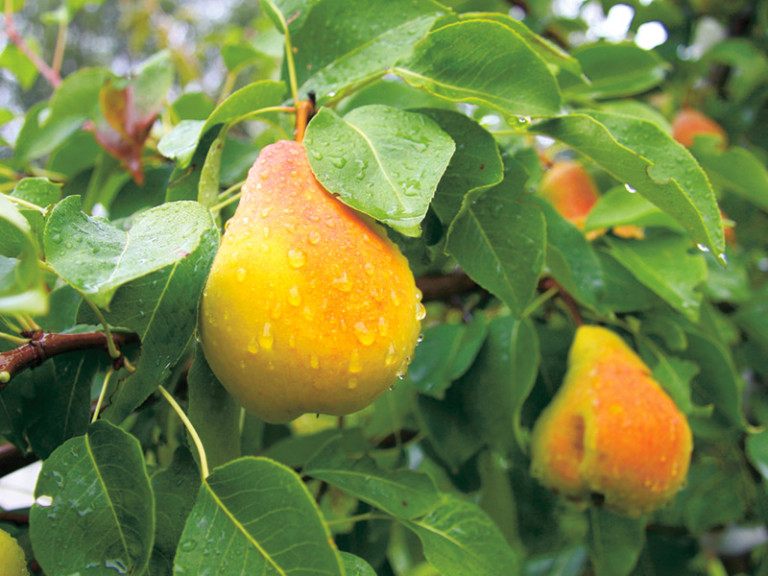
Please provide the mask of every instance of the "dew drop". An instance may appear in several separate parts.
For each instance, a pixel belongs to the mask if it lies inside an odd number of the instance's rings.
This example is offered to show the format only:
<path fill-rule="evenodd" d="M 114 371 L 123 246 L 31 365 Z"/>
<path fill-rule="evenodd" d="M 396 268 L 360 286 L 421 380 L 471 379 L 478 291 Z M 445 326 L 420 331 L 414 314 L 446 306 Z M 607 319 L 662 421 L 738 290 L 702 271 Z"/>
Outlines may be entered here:
<path fill-rule="evenodd" d="M 416 307 L 416 319 L 419 321 L 423 320 L 426 316 L 426 310 L 424 306 L 421 302 L 417 302 Z"/>
<path fill-rule="evenodd" d="M 262 229 L 262 237 L 266 239 L 269 235 L 270 229 L 266 226 L 265 225 Z"/>
<path fill-rule="evenodd" d="M 316 231 L 315 232 L 314 230 L 309 233 L 308 238 L 309 243 L 313 245 L 317 245 L 320 242 L 321 238 L 320 234 Z"/>
<path fill-rule="evenodd" d="M 282 307 L 280 303 L 277 303 L 272 310 L 271 315 L 272 319 L 279 319 L 282 313 Z"/>
<path fill-rule="evenodd" d="M 424 339 L 424 334 L 422 333 L 420 333 L 417 338 L 417 343 L 421 343 Z"/>
<path fill-rule="evenodd" d="M 236 272 L 236 277 L 238 282 L 244 282 L 245 279 L 247 274 L 246 270 L 243 268 L 239 268 Z"/>
<path fill-rule="evenodd" d="M 347 384 L 347 388 L 351 390 L 355 389 L 358 385 L 358 379 L 353 377 L 354 378 L 350 378 Z"/>
<path fill-rule="evenodd" d="M 396 361 L 397 353 L 395 348 L 392 343 L 387 350 L 387 354 L 385 358 L 385 366 L 389 367 L 393 365 Z"/>
<path fill-rule="evenodd" d="M 349 371 L 350 373 L 355 374 L 362 372 L 362 365 L 359 352 L 357 349 L 354 349 L 350 358 Z"/>
<path fill-rule="evenodd" d="M 311 153 L 313 157 L 317 160 L 321 160 L 323 159 L 323 155 L 321 152 L 314 150 Z"/>
<path fill-rule="evenodd" d="M 71 249 L 73 246 L 74 245 L 70 242 L 66 242 L 65 246 L 67 249 Z"/>
<path fill-rule="evenodd" d="M 183 551 L 188 552 L 195 550 L 197 547 L 197 542 L 193 540 L 187 540 L 183 542 L 182 541 L 181 548 Z"/>
<path fill-rule="evenodd" d="M 400 302 L 399 298 L 395 290 L 391 290 L 391 299 L 394 306 L 397 307 L 399 306 Z"/>
<path fill-rule="evenodd" d="M 314 369 L 318 369 L 319 367 L 319 359 L 317 355 L 318 354 L 313 353 L 311 354 L 310 355 L 310 366 Z"/>
<path fill-rule="evenodd" d="M 375 332 L 368 329 L 366 325 L 362 322 L 356 322 L 353 328 L 355 335 L 360 343 L 365 346 L 369 346 L 373 344 L 375 340 L 376 336 Z"/>
<path fill-rule="evenodd" d="M 265 180 L 269 177 L 269 170 L 265 169 L 264 169 L 259 174 L 262 179 Z"/>
<path fill-rule="evenodd" d="M 343 292 L 350 292 L 352 289 L 352 282 L 348 278 L 346 271 L 344 271 L 341 276 L 334 279 L 331 285 L 335 288 Z"/>
<path fill-rule="evenodd" d="M 365 272 L 369 275 L 374 275 L 375 271 L 375 266 L 371 263 L 369 262 L 365 264 L 364 268 Z"/>
<path fill-rule="evenodd" d="M 302 300 L 300 295 L 298 286 L 295 285 L 289 289 L 288 294 L 288 301 L 290 305 L 297 307 L 300 305 Z"/>
<path fill-rule="evenodd" d="M 723 265 L 727 265 L 728 263 L 728 261 L 725 253 L 720 253 L 717 257 L 717 258 Z"/>
<path fill-rule="evenodd" d="M 397 373 L 396 371 L 396 376 L 399 380 L 403 380 L 407 374 L 408 366 L 410 362 L 410 357 L 407 357 L 401 364 L 398 368 Z"/>
<path fill-rule="evenodd" d="M 380 317 L 378 323 L 378 331 L 381 336 L 384 337 L 387 335 L 389 326 L 387 321 L 384 317 Z"/>
<path fill-rule="evenodd" d="M 262 332 L 258 338 L 259 345 L 265 350 L 271 350 L 273 346 L 274 342 L 274 336 L 272 332 L 272 328 L 270 323 L 265 323 Z"/>
<path fill-rule="evenodd" d="M 289 264 L 292 268 L 297 269 L 302 267 L 306 262 L 306 256 L 304 252 L 298 249 L 291 249 L 288 253 L 288 258 Z"/>
<path fill-rule="evenodd" d="M 636 189 L 628 184 L 625 184 L 624 186 L 626 190 L 630 193 L 636 193 L 637 191 Z"/>
<path fill-rule="evenodd" d="M 698 243 L 697 246 L 698 249 L 703 252 L 710 252 L 710 249 L 705 245 L 701 243 Z"/>
<path fill-rule="evenodd" d="M 261 217 L 263 218 L 267 218 L 272 210 L 273 210 L 273 206 L 268 206 L 261 209 Z"/>
<path fill-rule="evenodd" d="M 247 347 L 247 351 L 251 354 L 255 355 L 259 353 L 260 347 L 258 341 L 259 340 L 256 337 L 252 338 Z"/>
<path fill-rule="evenodd" d="M 345 157 L 335 157 L 331 159 L 331 162 L 335 168 L 341 169 L 346 165 L 347 161 Z"/>
<path fill-rule="evenodd" d="M 57 244 L 62 242 L 62 238 L 61 234 L 57 234 L 59 233 L 55 234 L 51 238 L 53 242 L 57 243 Z"/>
<path fill-rule="evenodd" d="M 50 507 L 53 503 L 53 498 L 48 495 L 41 495 L 36 499 L 35 504 L 40 507 Z"/>

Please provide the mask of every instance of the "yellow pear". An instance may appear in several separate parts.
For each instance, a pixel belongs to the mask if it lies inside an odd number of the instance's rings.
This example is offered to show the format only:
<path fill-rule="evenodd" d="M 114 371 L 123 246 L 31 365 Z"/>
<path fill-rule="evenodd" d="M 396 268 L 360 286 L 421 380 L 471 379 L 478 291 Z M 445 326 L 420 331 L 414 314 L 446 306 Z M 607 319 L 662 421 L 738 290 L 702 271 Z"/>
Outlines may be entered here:
<path fill-rule="evenodd" d="M 11 535 L 0 529 L 0 576 L 28 576 L 29 573 L 27 567 L 24 552 L 16 540 Z"/>
<path fill-rule="evenodd" d="M 531 473 L 544 485 L 577 502 L 587 501 L 592 494 L 602 494 L 606 506 L 620 515 L 637 516 L 654 511 L 666 503 L 683 487 L 689 466 L 692 449 L 692 436 L 686 417 L 651 376 L 649 369 L 618 335 L 603 327 L 583 326 L 578 329 L 569 354 L 569 367 L 563 383 L 550 404 L 542 413 L 533 429 L 531 447 Z"/>
<path fill-rule="evenodd" d="M 228 222 L 201 299 L 200 337 L 205 356 L 218 379 L 249 412 L 270 423 L 285 423 L 305 413 L 344 415 L 362 409 L 389 388 L 406 370 L 418 339 L 424 308 L 408 262 L 380 226 L 330 195 L 313 176 L 302 143 L 282 140 L 264 148 L 249 172 L 236 213 Z"/>

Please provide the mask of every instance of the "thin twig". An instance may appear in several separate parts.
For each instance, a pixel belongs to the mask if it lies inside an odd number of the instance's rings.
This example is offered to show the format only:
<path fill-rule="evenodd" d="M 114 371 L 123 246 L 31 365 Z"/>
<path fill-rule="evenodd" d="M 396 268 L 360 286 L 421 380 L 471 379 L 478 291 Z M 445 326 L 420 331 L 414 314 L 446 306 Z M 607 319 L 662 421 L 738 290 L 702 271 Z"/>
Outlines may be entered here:
<path fill-rule="evenodd" d="M 5 20 L 7 36 L 32 63 L 35 67 L 54 89 L 58 87 L 62 81 L 59 73 L 48 65 L 24 40 L 16 28 L 13 17 L 12 0 L 5 0 Z"/>

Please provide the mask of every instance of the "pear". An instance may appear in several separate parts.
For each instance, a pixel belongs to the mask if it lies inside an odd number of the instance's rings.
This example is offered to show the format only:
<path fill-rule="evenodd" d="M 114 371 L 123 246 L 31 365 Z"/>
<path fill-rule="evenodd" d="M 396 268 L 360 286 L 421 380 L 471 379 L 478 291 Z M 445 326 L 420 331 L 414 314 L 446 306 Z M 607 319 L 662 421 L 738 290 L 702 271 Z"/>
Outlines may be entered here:
<path fill-rule="evenodd" d="M 723 149 L 727 146 L 728 137 L 724 129 L 716 122 L 701 112 L 691 108 L 684 108 L 676 114 L 672 124 L 672 135 L 674 139 L 688 148 L 692 147 L 696 136 L 701 135 L 707 135 L 716 136 L 719 140 L 718 148 Z"/>
<path fill-rule="evenodd" d="M 540 191 L 543 196 L 548 200 L 562 216 L 581 229 L 588 214 L 599 198 L 599 191 L 594 181 L 587 171 L 578 162 L 570 160 L 556 161 L 544 175 Z"/>
<path fill-rule="evenodd" d="M 406 258 L 378 224 L 340 202 L 322 187 L 311 172 L 303 143 L 282 140 L 263 149 L 249 172 L 236 213 L 228 222 L 201 299 L 200 340 L 210 367 L 224 386 L 249 412 L 270 423 L 285 423 L 305 413 L 348 414 L 369 405 L 405 373 L 416 345 L 425 311 Z"/>
<path fill-rule="evenodd" d="M 692 436 L 686 417 L 651 376 L 649 368 L 619 336 L 604 327 L 582 326 L 577 331 L 568 357 L 569 365 L 563 384 L 535 424 L 531 440 L 531 473 L 544 485 L 577 502 L 586 502 L 594 493 L 602 495 L 606 507 L 619 514 L 634 517 L 656 510 L 672 499 L 685 483 L 692 450 Z"/>
<path fill-rule="evenodd" d="M 27 566 L 24 552 L 16 540 L 11 535 L 0 529 L 0 576 L 28 576 L 29 572 Z"/>

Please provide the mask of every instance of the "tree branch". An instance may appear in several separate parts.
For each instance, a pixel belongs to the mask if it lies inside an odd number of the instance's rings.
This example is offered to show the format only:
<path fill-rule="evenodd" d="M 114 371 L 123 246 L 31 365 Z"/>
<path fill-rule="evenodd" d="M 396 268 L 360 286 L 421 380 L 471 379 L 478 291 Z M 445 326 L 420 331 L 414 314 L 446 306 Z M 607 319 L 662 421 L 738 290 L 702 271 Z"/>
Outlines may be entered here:
<path fill-rule="evenodd" d="M 28 343 L 0 354 L 0 392 L 16 374 L 26 369 L 37 366 L 47 359 L 57 355 L 79 350 L 103 348 L 106 352 L 108 348 L 107 337 L 103 332 L 92 332 L 69 334 L 64 334 L 36 331 L 31 333 L 25 332 L 21 335 L 30 339 Z M 140 342 L 138 335 L 133 333 L 112 333 L 115 345 L 119 347 Z"/>
<path fill-rule="evenodd" d="M 31 62 L 40 73 L 51 85 L 54 89 L 58 87 L 61 82 L 61 77 L 59 73 L 48 65 L 24 40 L 15 27 L 11 5 L 11 0 L 5 0 L 5 26 L 8 37 Z"/>

